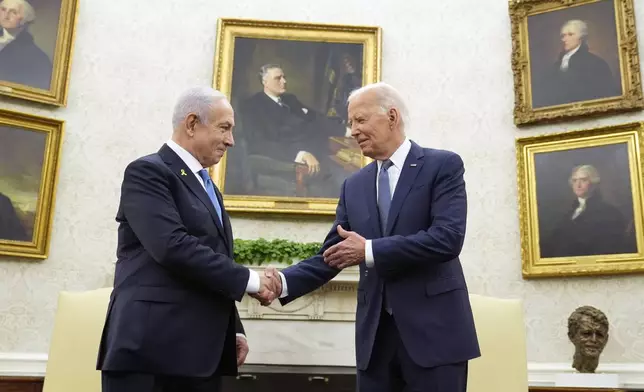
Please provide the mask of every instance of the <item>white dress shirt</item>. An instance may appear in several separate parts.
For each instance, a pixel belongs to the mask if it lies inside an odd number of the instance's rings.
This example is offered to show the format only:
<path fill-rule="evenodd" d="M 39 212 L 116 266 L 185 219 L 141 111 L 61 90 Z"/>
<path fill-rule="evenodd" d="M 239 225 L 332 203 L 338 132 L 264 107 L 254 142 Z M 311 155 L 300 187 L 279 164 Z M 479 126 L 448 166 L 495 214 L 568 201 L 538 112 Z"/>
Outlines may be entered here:
<path fill-rule="evenodd" d="M 396 151 L 392 155 L 389 159 L 392 161 L 392 165 L 388 168 L 387 172 L 389 176 L 390 195 L 393 199 L 395 189 L 408 154 L 411 148 L 411 142 L 406 138 Z M 374 266 L 374 260 L 372 248 L 372 242 L 369 238 L 365 244 L 365 260 L 366 266 L 370 268 Z M 282 298 L 288 296 L 287 282 L 283 274 L 279 271 L 282 283 L 282 293 L 279 298 Z M 377 161 L 378 171 L 376 178 L 376 201 L 378 196 L 378 189 L 377 184 L 382 161 Z"/>
<path fill-rule="evenodd" d="M 577 218 L 585 209 L 586 205 L 586 199 L 582 198 L 578 198 L 579 205 L 576 210 L 575 210 L 571 219 L 573 220 Z"/>
<path fill-rule="evenodd" d="M 572 56 L 579 50 L 580 46 L 577 46 L 576 48 L 568 52 L 563 56 L 562 61 L 560 66 L 560 70 L 565 71 L 568 69 L 569 65 L 569 61 Z"/>
<path fill-rule="evenodd" d="M 0 50 L 1 50 L 15 39 L 15 36 L 11 35 L 6 29 L 2 28 L 3 32 L 2 36 L 0 36 Z"/>
<path fill-rule="evenodd" d="M 198 172 L 204 168 L 193 155 L 172 140 L 168 140 L 166 143 L 182 160 L 197 179 L 204 189 L 205 191 L 205 184 Z M 246 289 L 246 292 L 252 294 L 258 292 L 260 287 L 260 279 L 259 274 L 255 271 L 249 268 L 249 278 Z M 243 336 L 241 333 L 236 335 Z"/>

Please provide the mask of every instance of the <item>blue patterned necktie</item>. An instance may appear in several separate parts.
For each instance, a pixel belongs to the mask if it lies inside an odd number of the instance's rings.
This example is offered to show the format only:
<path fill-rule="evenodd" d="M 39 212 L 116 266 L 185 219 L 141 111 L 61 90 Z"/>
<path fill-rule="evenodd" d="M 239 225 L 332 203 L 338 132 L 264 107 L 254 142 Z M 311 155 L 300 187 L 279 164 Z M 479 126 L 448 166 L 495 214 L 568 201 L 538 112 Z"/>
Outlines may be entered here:
<path fill-rule="evenodd" d="M 382 163 L 378 178 L 378 200 L 377 202 L 380 215 L 380 219 L 382 235 L 385 236 L 389 211 L 391 202 L 391 196 L 389 176 L 387 171 L 393 164 L 391 160 L 387 160 Z M 383 286 L 383 302 L 386 312 L 392 315 L 392 309 L 389 303 L 385 286 Z"/>
<path fill-rule="evenodd" d="M 206 169 L 201 169 L 198 173 L 204 182 L 207 193 L 214 206 L 217 213 L 217 216 L 221 225 L 223 226 L 222 218 L 221 207 L 215 193 L 214 186 L 210 177 Z"/>
<path fill-rule="evenodd" d="M 380 217 L 381 229 L 384 237 L 387 225 L 387 221 L 391 202 L 391 195 L 389 178 L 388 171 L 387 171 L 393 164 L 391 160 L 386 160 L 381 165 L 378 180 L 378 205 Z"/>

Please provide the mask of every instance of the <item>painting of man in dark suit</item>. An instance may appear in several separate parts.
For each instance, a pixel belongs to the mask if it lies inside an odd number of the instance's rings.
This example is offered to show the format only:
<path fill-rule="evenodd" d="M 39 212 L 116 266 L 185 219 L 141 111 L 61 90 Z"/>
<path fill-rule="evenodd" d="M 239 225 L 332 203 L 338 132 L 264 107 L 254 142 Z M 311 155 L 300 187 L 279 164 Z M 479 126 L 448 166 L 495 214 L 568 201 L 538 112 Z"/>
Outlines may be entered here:
<path fill-rule="evenodd" d="M 58 16 L 60 12 L 61 0 L 46 2 L 42 0 L 1 0 L 0 5 L 0 81 L 15 83 L 38 89 L 49 90 L 51 84 L 53 67 L 52 62 L 56 41 L 58 22 Z M 40 10 L 43 14 L 42 23 L 40 19 Z M 37 8 L 31 2 L 43 6 Z"/>
<path fill-rule="evenodd" d="M 233 79 L 232 102 L 236 112 L 236 149 L 230 153 L 226 168 L 225 194 L 319 198 L 336 198 L 342 183 L 350 173 L 361 168 L 361 155 L 358 147 L 352 139 L 347 125 L 346 100 L 350 92 L 362 85 L 361 64 L 355 60 L 362 57 L 360 45 L 352 45 L 270 40 L 238 39 L 236 43 Z M 258 62 L 276 58 L 279 62 Z M 247 65 L 254 63 L 259 64 L 254 70 Z M 267 48 L 275 48 L 271 55 Z"/>
<path fill-rule="evenodd" d="M 604 159 L 594 159 L 605 168 L 605 174 L 601 174 L 595 165 L 587 163 L 575 165 L 569 173 L 566 192 L 563 184 L 554 189 L 555 181 L 559 182 L 564 178 L 558 173 L 553 173 L 566 161 L 572 161 L 571 157 L 582 158 L 585 149 L 548 153 L 560 155 L 549 157 L 550 165 L 545 165 L 545 159 L 538 164 L 537 179 L 537 200 L 539 212 L 540 232 L 540 252 L 542 258 L 591 256 L 636 253 L 637 249 L 632 200 L 627 160 L 615 163 L 614 158 L 620 156 L 626 158 L 621 145 L 589 148 L 595 153 L 604 149 Z M 546 169 L 552 174 L 551 178 L 539 178 L 539 174 L 546 176 Z"/>
<path fill-rule="evenodd" d="M 0 126 L 0 240 L 25 241 L 31 241 L 38 208 L 40 187 L 41 182 L 47 135 L 43 133 L 12 127 Z"/>
<path fill-rule="evenodd" d="M 620 96 L 623 92 L 621 88 L 617 38 L 613 0 L 605 0 L 599 2 L 531 16 L 528 23 L 529 33 L 532 98 L 532 108 L 538 108 Z M 558 32 L 558 41 L 554 36 L 554 32 Z"/>

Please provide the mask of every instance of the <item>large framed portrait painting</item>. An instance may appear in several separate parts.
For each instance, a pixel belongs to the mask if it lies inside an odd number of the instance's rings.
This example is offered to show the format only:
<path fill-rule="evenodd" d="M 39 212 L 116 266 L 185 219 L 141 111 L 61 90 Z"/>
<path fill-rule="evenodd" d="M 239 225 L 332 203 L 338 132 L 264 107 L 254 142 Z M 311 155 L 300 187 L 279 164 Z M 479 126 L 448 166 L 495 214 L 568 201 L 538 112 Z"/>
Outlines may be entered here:
<path fill-rule="evenodd" d="M 47 257 L 53 211 L 63 129 L 64 123 L 59 120 L 51 119 L 4 110 L 0 110 L 0 254 L 6 255 L 41 259 Z"/>
<path fill-rule="evenodd" d="M 519 0 L 510 2 L 512 26 L 513 52 L 512 61 L 515 84 L 515 123 L 518 125 L 641 109 L 644 105 L 640 75 L 640 68 L 633 0 Z"/>
<path fill-rule="evenodd" d="M 58 106 L 65 106 L 67 101 L 67 88 L 71 65 L 74 31 L 78 4 L 78 0 L 0 0 L 0 94 L 7 96 Z"/>
<path fill-rule="evenodd" d="M 219 19 L 214 85 L 228 96 L 235 111 L 235 144 L 211 173 L 225 197 L 226 208 L 231 211 L 315 214 L 334 214 L 342 182 L 352 173 L 367 164 L 357 144 L 350 136 L 347 119 L 347 98 L 351 91 L 380 79 L 381 37 L 379 27 L 368 27 L 226 19 Z"/>
<path fill-rule="evenodd" d="M 605 274 L 644 272 L 644 257 L 642 152 L 640 148 L 644 134 L 642 122 L 557 134 L 517 139 L 518 179 L 520 200 L 523 267 L 523 277 Z"/>

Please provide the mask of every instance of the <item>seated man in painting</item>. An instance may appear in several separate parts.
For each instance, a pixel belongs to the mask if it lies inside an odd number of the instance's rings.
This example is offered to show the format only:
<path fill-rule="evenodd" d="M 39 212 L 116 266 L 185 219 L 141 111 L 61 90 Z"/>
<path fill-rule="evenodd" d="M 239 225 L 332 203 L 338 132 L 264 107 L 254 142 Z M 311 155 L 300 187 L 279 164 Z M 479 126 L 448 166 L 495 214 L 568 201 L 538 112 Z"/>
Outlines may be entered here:
<path fill-rule="evenodd" d="M 29 241 L 30 239 L 16 211 L 10 198 L 0 192 L 0 240 Z"/>
<path fill-rule="evenodd" d="M 590 165 L 582 165 L 574 168 L 569 183 L 576 198 L 571 207 L 561 219 L 553 232 L 542 241 L 541 257 L 569 257 L 631 253 L 637 251 L 634 231 L 618 208 L 606 202 L 599 191 L 600 176 L 596 168 Z"/>
<path fill-rule="evenodd" d="M 275 160 L 306 166 L 308 182 L 318 187 L 310 196 L 317 197 L 337 197 L 342 182 L 346 176 L 341 166 L 330 159 L 329 136 L 350 136 L 350 130 L 340 121 L 336 121 L 318 113 L 302 104 L 295 95 L 286 92 L 286 79 L 282 68 L 278 65 L 269 64 L 261 67 L 259 74 L 263 89 L 240 104 L 240 133 L 246 141 L 249 155 L 261 155 Z"/>
<path fill-rule="evenodd" d="M 32 6 L 25 0 L 0 0 L 0 81 L 7 81 L 45 90 L 49 90 L 52 74 L 52 64 L 48 56 L 35 44 L 33 37 L 27 29 L 36 20 L 36 15 Z"/>
<path fill-rule="evenodd" d="M 533 107 L 551 106 L 611 97 L 621 95 L 621 88 L 605 60 L 589 51 L 587 40 L 588 36 L 588 28 L 586 23 L 580 20 L 571 20 L 562 25 L 561 34 L 562 50 L 557 60 L 545 73 L 541 78 L 542 83 L 533 83 Z"/>

